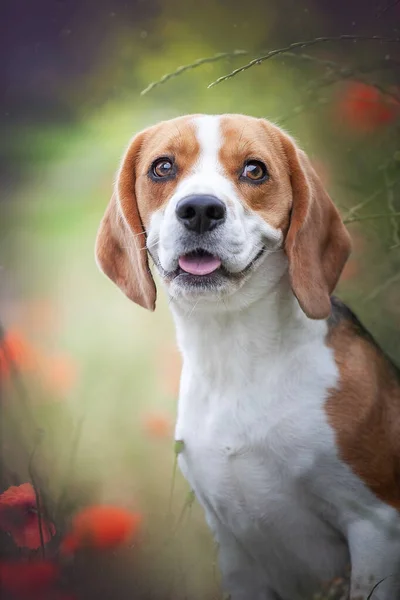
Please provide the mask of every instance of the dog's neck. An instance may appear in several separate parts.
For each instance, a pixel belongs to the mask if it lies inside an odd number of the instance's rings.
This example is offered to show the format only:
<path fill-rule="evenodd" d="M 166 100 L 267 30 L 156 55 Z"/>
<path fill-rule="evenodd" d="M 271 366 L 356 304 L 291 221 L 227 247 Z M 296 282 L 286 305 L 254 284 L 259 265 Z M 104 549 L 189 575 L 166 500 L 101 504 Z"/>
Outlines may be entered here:
<path fill-rule="evenodd" d="M 243 291 L 247 296 L 247 301 L 237 306 L 221 301 L 214 310 L 210 307 L 198 306 L 194 302 L 192 307 L 171 303 L 172 310 L 176 326 L 178 344 L 183 355 L 184 363 L 189 363 L 191 370 L 203 370 L 205 364 L 214 364 L 218 371 L 231 368 L 231 364 L 240 365 L 245 369 L 247 364 L 250 369 L 255 357 L 272 357 L 280 353 L 286 353 L 292 348 L 298 347 L 317 338 L 320 340 L 326 333 L 326 321 L 312 321 L 304 315 L 291 289 L 288 272 L 283 263 L 281 269 L 274 268 L 275 277 L 271 277 L 268 260 L 261 270 L 253 275 L 253 280 L 249 284 L 250 288 Z"/>

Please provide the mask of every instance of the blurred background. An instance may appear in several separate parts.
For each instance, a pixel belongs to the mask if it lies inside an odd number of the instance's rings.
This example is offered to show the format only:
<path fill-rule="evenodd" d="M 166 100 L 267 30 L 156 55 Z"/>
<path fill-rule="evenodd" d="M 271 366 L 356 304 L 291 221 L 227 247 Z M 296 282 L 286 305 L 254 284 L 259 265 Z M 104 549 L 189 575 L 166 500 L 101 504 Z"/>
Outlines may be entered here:
<path fill-rule="evenodd" d="M 117 505 L 141 515 L 142 527 L 136 544 L 105 558 L 97 555 L 74 560 L 62 587 L 47 598 L 221 598 L 214 547 L 199 508 L 188 496 L 188 487 L 174 468 L 173 430 L 179 381 L 180 361 L 165 297 L 161 291 L 154 315 L 130 303 L 98 270 L 93 257 L 97 227 L 110 197 L 117 164 L 132 135 L 149 124 L 182 114 L 236 112 L 267 117 L 289 131 L 305 149 L 346 220 L 354 243 L 353 254 L 343 274 L 338 293 L 357 313 L 388 353 L 400 363 L 400 197 L 400 3 L 395 1 L 267 0 L 187 0 L 35 0 L 4 0 L 0 28 L 0 116 L 4 130 L 0 143 L 0 320 L 3 329 L 0 362 L 1 471 L 0 494 L 30 482 L 49 531 L 42 544 L 19 545 L 2 520 L 0 495 L 0 560 L 40 556 L 45 544 L 47 557 L 55 558 L 75 513 L 86 505 Z M 335 40 L 288 50 L 208 90 L 208 84 L 265 52 L 324 35 Z M 198 65 L 140 95 L 141 90 L 182 65 L 236 49 L 249 52 Z M 335 39 L 344 35 L 378 36 L 391 41 Z M 19 597 L 12 585 L 2 593 Z"/>

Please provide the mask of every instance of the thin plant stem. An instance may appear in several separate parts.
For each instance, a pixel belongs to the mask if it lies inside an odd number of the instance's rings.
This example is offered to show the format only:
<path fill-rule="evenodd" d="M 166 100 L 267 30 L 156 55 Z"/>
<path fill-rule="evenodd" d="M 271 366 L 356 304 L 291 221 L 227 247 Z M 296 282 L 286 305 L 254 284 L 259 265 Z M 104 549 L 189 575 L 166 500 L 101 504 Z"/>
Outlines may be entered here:
<path fill-rule="evenodd" d="M 172 511 L 173 496 L 174 494 L 175 484 L 177 468 L 177 454 L 175 454 L 174 459 L 172 472 L 172 476 L 170 490 L 168 506 L 167 518 L 171 517 Z"/>
<path fill-rule="evenodd" d="M 387 96 L 400 103 L 400 99 L 399 95 L 390 90 L 385 88 L 375 81 L 371 81 L 364 76 L 378 67 L 365 66 L 354 68 L 344 66 L 335 61 L 322 59 L 306 54 L 298 54 L 294 52 L 286 52 L 282 56 L 300 59 L 304 61 L 311 61 L 326 67 L 329 69 L 324 75 L 321 82 L 316 85 L 316 82 L 312 82 L 308 90 L 311 93 L 315 93 L 316 89 L 329 86 L 339 82 L 339 81 L 351 79 L 371 86 L 378 90 L 382 95 Z M 383 64 L 388 67 L 391 63 L 384 61 Z M 330 79 L 327 78 L 333 76 L 335 77 Z M 399 65 L 394 60 L 394 64 Z M 382 62 L 380 67 L 382 69 Z"/>
<path fill-rule="evenodd" d="M 251 68 L 256 65 L 259 65 L 277 55 L 299 48 L 304 48 L 309 47 L 323 43 L 343 41 L 350 41 L 354 42 L 361 41 L 378 41 L 382 43 L 400 43 L 400 37 L 365 36 L 359 35 L 342 35 L 340 36 L 326 36 L 314 38 L 315 39 L 299 42 L 295 42 L 285 47 L 269 51 L 269 52 L 264 55 L 254 59 L 248 63 L 234 70 L 226 75 L 220 77 L 209 85 L 208 88 L 211 88 Z"/>
<path fill-rule="evenodd" d="M 300 59 L 306 62 L 312 62 L 336 72 L 346 78 L 354 76 L 358 73 L 367 73 L 382 68 L 382 64 L 386 67 L 397 67 L 400 63 L 393 59 L 384 60 L 378 67 L 377 65 L 360 68 L 356 70 L 341 66 L 338 62 L 303 53 L 299 53 L 286 51 L 280 53 L 285 57 Z M 175 70 L 166 74 L 159 79 L 150 83 L 140 94 L 142 96 L 147 94 L 155 88 L 186 72 L 200 67 L 205 64 L 216 63 L 226 59 L 230 59 L 239 56 L 244 56 L 254 53 L 246 50 L 234 50 L 229 52 L 218 53 L 209 57 L 203 57 L 191 63 L 186 64 L 179 67 Z M 398 100 L 397 96 L 388 90 L 381 88 L 382 93 L 392 96 Z M 268 53 L 268 50 L 261 50 L 260 53 Z M 373 81 L 368 84 L 378 87 Z"/>
<path fill-rule="evenodd" d="M 395 283 L 400 280 L 400 273 L 397 273 L 378 286 L 365 298 L 364 302 L 366 302 L 370 301 L 374 299 L 383 291 L 389 287 L 394 283 Z"/>
<path fill-rule="evenodd" d="M 181 510 L 180 514 L 177 520 L 173 531 L 171 535 L 173 537 L 178 533 L 179 528 L 182 524 L 186 515 L 190 516 L 191 509 L 194 502 L 195 495 L 193 491 L 189 492 Z"/>
<path fill-rule="evenodd" d="M 367 598 L 367 600 L 371 600 L 373 594 L 380 584 L 384 582 L 387 578 L 387 576 L 376 583 L 371 590 Z"/>
<path fill-rule="evenodd" d="M 174 447 L 174 460 L 172 473 L 172 477 L 170 491 L 167 517 L 170 517 L 172 513 L 172 505 L 175 486 L 176 474 L 177 470 L 178 456 L 182 451 L 184 447 L 184 442 L 181 440 L 175 440 Z"/>
<path fill-rule="evenodd" d="M 386 167 L 383 172 L 386 191 L 386 196 L 388 208 L 393 217 L 396 213 L 394 202 L 394 197 L 393 182 L 389 179 L 388 168 Z M 398 246 L 400 242 L 399 229 L 399 225 L 396 218 L 392 218 L 391 221 L 393 233 L 392 234 L 392 238 L 393 242 L 392 247 L 393 248 Z"/>
<path fill-rule="evenodd" d="M 400 3 L 400 0 L 392 0 L 392 2 L 390 2 L 384 7 L 377 12 L 377 18 L 379 18 L 388 11 L 393 8 Z"/>
<path fill-rule="evenodd" d="M 351 217 L 349 218 L 344 220 L 344 224 L 349 224 L 355 222 L 367 220 L 371 220 L 385 218 L 391 219 L 392 218 L 399 218 L 400 216 L 400 212 L 396 212 L 392 213 L 386 213 L 369 215 L 357 217 Z"/>
<path fill-rule="evenodd" d="M 374 192 L 364 200 L 350 208 L 347 214 L 344 218 L 345 220 L 350 218 L 357 212 L 362 208 L 366 206 L 376 198 L 383 192 L 379 189 Z"/>
<path fill-rule="evenodd" d="M 233 50 L 235 51 L 218 53 L 213 56 L 201 58 L 192 63 L 180 66 L 174 71 L 166 74 L 160 79 L 149 84 L 146 88 L 141 91 L 140 95 L 143 96 L 147 94 L 155 88 L 178 76 L 187 71 L 194 69 L 203 65 L 220 61 L 224 59 L 249 54 L 249 52 L 245 50 Z"/>
<path fill-rule="evenodd" d="M 33 461 L 37 450 L 42 441 L 43 435 L 42 431 L 38 430 L 33 449 L 29 460 L 28 467 L 28 471 L 32 484 L 35 493 L 37 513 L 38 515 L 38 523 L 40 539 L 42 558 L 45 559 L 45 549 L 43 532 L 42 519 L 41 499 L 39 489 L 35 477 L 33 473 Z"/>
<path fill-rule="evenodd" d="M 76 425 L 74 433 L 72 442 L 72 446 L 67 466 L 65 472 L 63 484 L 61 486 L 61 492 L 57 504 L 56 510 L 56 514 L 59 518 L 61 515 L 62 509 L 64 505 L 67 494 L 68 485 L 71 480 L 74 471 L 77 453 L 82 433 L 82 430 L 85 419 L 85 415 L 81 415 Z"/>

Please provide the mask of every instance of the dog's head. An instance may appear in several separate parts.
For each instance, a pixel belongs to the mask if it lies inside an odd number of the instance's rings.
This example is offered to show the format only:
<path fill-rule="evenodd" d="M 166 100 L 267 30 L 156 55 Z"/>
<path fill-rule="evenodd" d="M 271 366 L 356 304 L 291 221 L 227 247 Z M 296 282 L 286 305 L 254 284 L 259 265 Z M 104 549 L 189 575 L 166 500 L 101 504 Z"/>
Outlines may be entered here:
<path fill-rule="evenodd" d="M 151 310 L 155 308 L 156 288 L 148 264 L 150 254 L 173 299 L 179 302 L 195 301 L 214 302 L 237 295 L 261 271 L 268 280 L 268 256 L 280 255 L 289 275 L 292 290 L 305 314 L 311 318 L 326 318 L 330 312 L 330 297 L 350 252 L 350 240 L 339 214 L 306 156 L 288 135 L 266 120 L 239 115 L 206 116 L 191 115 L 160 123 L 136 135 L 127 149 L 117 176 L 115 190 L 100 227 L 96 247 L 98 265 L 123 291 L 131 300 Z"/>

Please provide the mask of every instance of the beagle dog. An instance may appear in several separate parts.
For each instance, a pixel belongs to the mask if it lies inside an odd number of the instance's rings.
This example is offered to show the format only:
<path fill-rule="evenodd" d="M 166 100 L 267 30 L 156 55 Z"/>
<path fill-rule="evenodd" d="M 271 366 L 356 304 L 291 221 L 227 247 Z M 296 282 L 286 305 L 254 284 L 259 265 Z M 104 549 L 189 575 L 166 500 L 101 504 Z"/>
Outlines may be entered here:
<path fill-rule="evenodd" d="M 160 123 L 137 134 L 129 144 L 118 173 L 114 193 L 101 224 L 95 246 L 99 268 L 133 301 L 149 310 L 155 309 L 156 287 L 147 261 L 151 258 L 167 290 L 183 361 L 176 438 L 184 443 L 178 464 L 201 504 L 218 546 L 224 587 L 233 600 L 310 600 L 324 582 L 350 573 L 349 592 L 350 599 L 397 600 L 400 596 L 400 373 L 344 303 L 331 296 L 350 252 L 350 239 L 339 214 L 308 159 L 289 135 L 267 120 L 240 115 L 190 115 Z"/>

